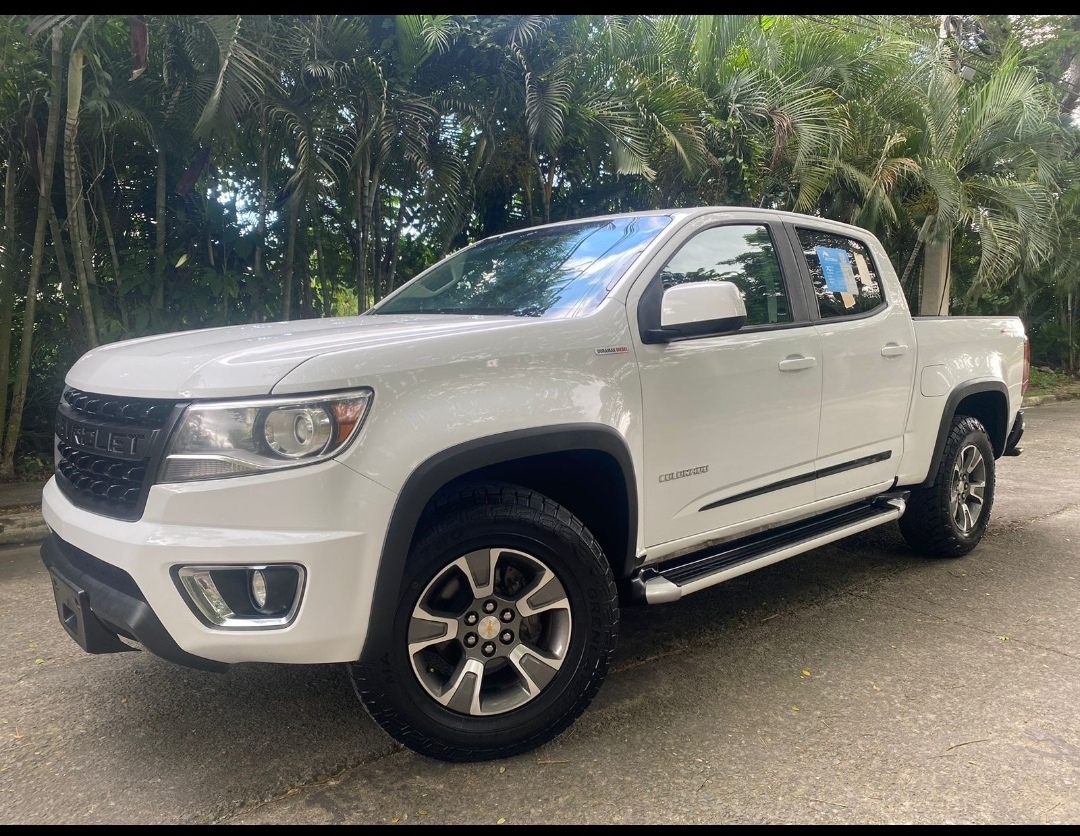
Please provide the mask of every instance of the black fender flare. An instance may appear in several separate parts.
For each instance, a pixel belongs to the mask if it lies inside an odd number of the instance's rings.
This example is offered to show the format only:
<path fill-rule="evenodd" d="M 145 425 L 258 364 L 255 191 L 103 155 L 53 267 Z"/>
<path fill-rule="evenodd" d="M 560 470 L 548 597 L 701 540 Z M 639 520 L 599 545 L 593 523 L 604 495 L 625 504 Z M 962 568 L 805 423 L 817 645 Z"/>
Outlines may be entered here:
<path fill-rule="evenodd" d="M 549 453 L 583 450 L 603 452 L 611 456 L 621 468 L 627 496 L 627 555 L 609 555 L 616 575 L 628 573 L 635 566 L 638 519 L 637 486 L 632 456 L 624 438 L 615 430 L 604 425 L 590 424 L 563 424 L 507 432 L 468 441 L 446 449 L 432 456 L 416 467 L 406 480 L 396 500 L 382 547 L 368 622 L 368 628 L 361 654 L 361 660 L 377 659 L 388 646 L 389 634 L 402 593 L 401 585 L 412 540 L 423 511 L 433 496 L 448 483 L 472 471 L 517 459 Z"/>
<path fill-rule="evenodd" d="M 1009 431 L 1008 420 L 1008 388 L 1004 382 L 999 380 L 981 380 L 961 384 L 948 395 L 942 414 L 933 454 L 926 478 L 919 487 L 928 487 L 932 485 L 940 465 L 951 424 L 960 403 L 969 396 L 988 392 L 997 393 L 1003 396 L 1004 404 L 998 423 L 1000 438 L 990 438 L 996 457 L 1000 457 L 1004 451 L 1005 443 Z"/>

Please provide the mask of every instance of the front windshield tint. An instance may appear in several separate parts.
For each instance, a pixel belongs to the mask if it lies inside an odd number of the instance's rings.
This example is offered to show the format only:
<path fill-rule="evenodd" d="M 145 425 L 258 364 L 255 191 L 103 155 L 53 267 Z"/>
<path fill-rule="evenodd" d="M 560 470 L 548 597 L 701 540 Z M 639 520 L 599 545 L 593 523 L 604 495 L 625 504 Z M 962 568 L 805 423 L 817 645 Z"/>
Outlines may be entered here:
<path fill-rule="evenodd" d="M 616 281 L 640 253 L 670 223 L 670 217 L 650 216 L 585 222 L 551 228 L 528 230 L 480 242 L 447 259 L 373 310 L 374 314 L 412 314 L 416 313 L 502 315 L 566 318 L 587 313 L 599 304 Z"/>

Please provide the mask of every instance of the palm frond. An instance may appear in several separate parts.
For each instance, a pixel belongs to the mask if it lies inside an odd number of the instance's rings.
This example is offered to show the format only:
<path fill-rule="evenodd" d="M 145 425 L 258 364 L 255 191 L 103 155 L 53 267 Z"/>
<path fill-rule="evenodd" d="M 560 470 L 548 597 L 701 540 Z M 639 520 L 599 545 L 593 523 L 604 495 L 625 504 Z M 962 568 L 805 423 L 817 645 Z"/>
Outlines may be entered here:
<path fill-rule="evenodd" d="M 942 240 L 951 235 L 960 219 L 964 203 L 964 193 L 963 186 L 956 170 L 947 160 L 938 158 L 926 158 L 919 161 L 923 177 L 937 204 L 932 211 L 935 217 L 934 225 L 929 232 L 933 240 Z"/>
<path fill-rule="evenodd" d="M 429 55 L 434 52 L 446 52 L 450 47 L 453 39 L 461 30 L 459 23 L 450 15 L 424 15 L 415 17 L 420 18 L 418 35 L 424 42 L 426 50 Z"/>
<path fill-rule="evenodd" d="M 534 43 L 551 24 L 556 16 L 550 15 L 511 15 L 513 16 L 503 16 L 502 32 L 496 29 L 495 33 L 498 38 L 509 47 L 514 48 L 527 47 Z"/>
<path fill-rule="evenodd" d="M 27 28 L 27 32 L 30 37 L 34 38 L 43 33 L 58 27 L 63 27 L 80 16 L 78 15 L 39 15 L 31 18 Z"/>
<path fill-rule="evenodd" d="M 235 124 L 246 106 L 259 99 L 273 82 L 265 62 L 241 36 L 242 17 L 236 15 L 205 15 L 199 16 L 199 21 L 209 33 L 217 50 L 216 70 L 213 83 L 194 129 L 195 136 L 205 136 L 214 121 L 223 116 L 226 121 Z"/>
<path fill-rule="evenodd" d="M 1036 125 L 1043 127 L 1049 125 L 1047 117 L 1056 110 L 1056 105 L 1046 94 L 1045 88 L 1040 85 L 1032 68 L 1018 68 L 1010 72 L 999 72 L 977 88 L 971 100 L 965 108 L 957 130 L 956 145 L 961 154 L 962 167 L 980 159 L 1007 140 L 1020 139 Z"/>
<path fill-rule="evenodd" d="M 565 111 L 568 105 L 573 86 L 570 73 L 571 60 L 564 59 L 544 73 L 527 69 L 524 76 L 525 94 L 525 116 L 530 138 L 538 148 L 548 151 L 552 150 L 560 143 L 563 133 Z"/>

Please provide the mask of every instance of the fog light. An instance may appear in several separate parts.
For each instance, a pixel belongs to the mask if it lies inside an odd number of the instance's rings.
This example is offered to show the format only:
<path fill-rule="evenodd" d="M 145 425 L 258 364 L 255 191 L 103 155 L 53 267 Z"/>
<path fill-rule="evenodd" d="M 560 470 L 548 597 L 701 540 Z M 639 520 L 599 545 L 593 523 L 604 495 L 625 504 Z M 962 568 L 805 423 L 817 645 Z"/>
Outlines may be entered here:
<path fill-rule="evenodd" d="M 257 569 L 253 571 L 251 578 L 251 589 L 252 599 L 256 607 L 261 610 L 265 607 L 267 599 L 266 577 L 261 570 Z"/>
<path fill-rule="evenodd" d="M 230 629 L 261 629 L 287 626 L 295 618 L 302 596 L 306 574 L 303 567 L 295 564 L 256 565 L 254 566 L 179 566 L 172 569 L 173 578 L 189 606 L 201 620 L 210 627 Z"/>
<path fill-rule="evenodd" d="M 199 609 L 207 619 L 217 624 L 223 624 L 234 614 L 226 603 L 217 588 L 209 570 L 203 569 L 191 569 L 181 571 L 181 581 L 191 600 L 196 603 Z"/>

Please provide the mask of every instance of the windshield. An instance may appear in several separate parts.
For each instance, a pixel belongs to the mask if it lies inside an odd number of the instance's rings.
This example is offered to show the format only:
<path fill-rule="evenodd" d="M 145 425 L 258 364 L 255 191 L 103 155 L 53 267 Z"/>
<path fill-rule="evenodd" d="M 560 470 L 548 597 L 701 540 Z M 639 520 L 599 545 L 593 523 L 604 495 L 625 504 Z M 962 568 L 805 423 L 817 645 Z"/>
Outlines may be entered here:
<path fill-rule="evenodd" d="M 412 314 L 416 313 L 502 315 L 562 318 L 584 314 L 595 308 L 638 255 L 670 223 L 670 217 L 650 216 L 599 220 L 521 232 L 479 242 L 446 259 L 371 311 L 376 314 Z"/>

